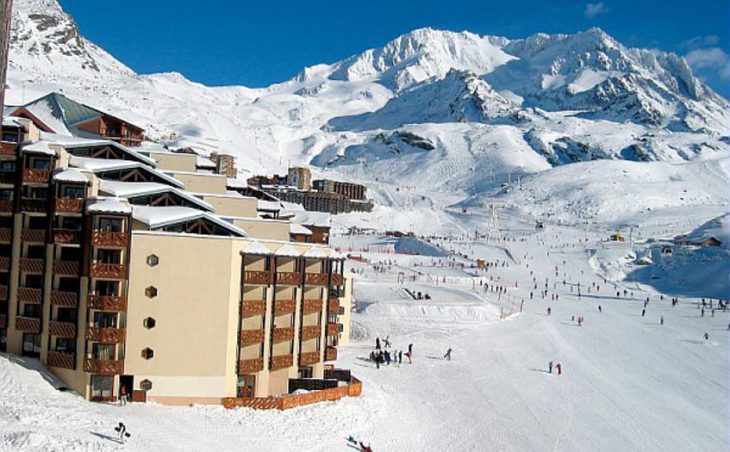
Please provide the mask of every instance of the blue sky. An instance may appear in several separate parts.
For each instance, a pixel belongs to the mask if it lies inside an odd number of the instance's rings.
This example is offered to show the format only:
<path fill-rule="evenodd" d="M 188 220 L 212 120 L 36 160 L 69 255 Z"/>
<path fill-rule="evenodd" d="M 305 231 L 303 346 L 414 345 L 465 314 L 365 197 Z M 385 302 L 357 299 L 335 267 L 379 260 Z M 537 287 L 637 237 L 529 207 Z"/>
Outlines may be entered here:
<path fill-rule="evenodd" d="M 306 66 L 337 61 L 368 48 L 379 46 L 401 34 L 422 26 L 519 38 L 538 32 L 571 33 L 597 25 L 626 45 L 666 50 L 686 55 L 698 75 L 726 97 L 730 94 L 730 1 L 695 0 L 691 1 L 661 0 L 552 1 L 536 0 L 488 2 L 483 0 L 431 1 L 372 0 L 368 2 L 310 0 L 260 2 L 209 0 L 205 2 L 188 0 L 126 0 L 122 2 L 104 2 L 96 0 L 59 0 L 63 8 L 75 18 L 83 34 L 139 73 L 179 71 L 192 80 L 211 85 L 243 84 L 254 88 L 289 79 Z"/>

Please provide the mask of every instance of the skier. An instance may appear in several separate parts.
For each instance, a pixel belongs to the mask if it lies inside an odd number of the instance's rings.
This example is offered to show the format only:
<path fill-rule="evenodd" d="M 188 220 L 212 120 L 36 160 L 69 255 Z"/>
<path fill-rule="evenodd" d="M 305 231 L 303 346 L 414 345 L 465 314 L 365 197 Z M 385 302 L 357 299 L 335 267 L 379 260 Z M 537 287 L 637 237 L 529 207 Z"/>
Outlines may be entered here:
<path fill-rule="evenodd" d="M 444 359 L 451 361 L 451 355 L 452 349 L 449 347 L 446 353 L 445 352 Z"/>
<path fill-rule="evenodd" d="M 557 371 L 558 375 L 562 375 L 562 367 L 561 363 L 557 363 L 556 366 Z"/>
<path fill-rule="evenodd" d="M 642 309 L 642 311 L 641 316 L 644 317 L 646 313 L 646 309 Z"/>
<path fill-rule="evenodd" d="M 381 348 L 380 338 L 378 337 L 376 337 L 376 350 L 380 350 Z"/>
<path fill-rule="evenodd" d="M 131 434 L 127 432 L 127 430 L 125 424 L 121 422 L 119 422 L 118 426 L 113 429 L 118 433 L 119 437 L 119 441 L 123 444 L 124 444 L 125 438 L 130 438 Z"/>
<path fill-rule="evenodd" d="M 402 364 L 402 361 L 403 353 L 401 349 L 398 354 L 398 358 L 399 364 Z"/>
<path fill-rule="evenodd" d="M 598 305 L 598 309 L 599 313 L 602 313 L 602 309 L 601 305 Z"/>
<path fill-rule="evenodd" d="M 370 448 L 370 445 L 365 446 L 363 442 L 360 442 L 359 444 L 361 452 L 373 452 L 371 446 Z"/>
<path fill-rule="evenodd" d="M 662 316 L 660 316 L 660 325 L 663 325 L 664 323 L 664 317 Z"/>
<path fill-rule="evenodd" d="M 553 361 L 549 361 L 548 366 L 548 373 L 552 373 L 553 367 Z"/>
<path fill-rule="evenodd" d="M 391 344 L 389 340 L 389 335 L 383 340 L 384 342 L 384 348 L 388 348 L 391 347 Z"/>
<path fill-rule="evenodd" d="M 709 334 L 706 332 L 703 337 L 704 337 L 705 341 L 708 341 L 709 339 Z"/>
<path fill-rule="evenodd" d="M 547 315 L 550 316 L 551 314 L 551 309 L 549 306 L 547 309 Z"/>

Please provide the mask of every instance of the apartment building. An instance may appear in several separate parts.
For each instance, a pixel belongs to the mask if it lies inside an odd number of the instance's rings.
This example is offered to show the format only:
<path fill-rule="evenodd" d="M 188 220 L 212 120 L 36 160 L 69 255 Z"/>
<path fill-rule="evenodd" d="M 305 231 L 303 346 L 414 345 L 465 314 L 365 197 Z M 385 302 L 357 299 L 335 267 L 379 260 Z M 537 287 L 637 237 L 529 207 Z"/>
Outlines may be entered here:
<path fill-rule="evenodd" d="M 337 346 L 347 341 L 353 277 L 344 271 L 344 256 L 324 245 L 290 242 L 291 228 L 287 221 L 260 219 L 258 201 L 228 189 L 231 183 L 222 176 L 196 172 L 185 154 L 173 154 L 155 159 L 113 141 L 40 133 L 29 120 L 5 118 L 0 145 L 0 351 L 41 359 L 64 384 L 91 400 L 113 401 L 123 386 L 135 401 L 155 401 L 168 404 L 221 403 L 224 398 L 287 395 L 291 378 L 323 378 L 326 364 L 337 359 Z"/>

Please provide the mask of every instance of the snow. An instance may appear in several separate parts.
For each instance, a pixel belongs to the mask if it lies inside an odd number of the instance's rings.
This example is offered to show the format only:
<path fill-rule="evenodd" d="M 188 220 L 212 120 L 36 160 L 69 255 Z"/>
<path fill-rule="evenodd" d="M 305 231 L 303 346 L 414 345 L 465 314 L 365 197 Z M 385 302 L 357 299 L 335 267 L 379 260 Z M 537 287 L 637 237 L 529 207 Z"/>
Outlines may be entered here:
<path fill-rule="evenodd" d="M 119 150 L 132 157 L 137 161 L 152 167 L 156 168 L 157 164 L 154 160 L 136 151 L 110 140 L 100 139 L 91 139 L 41 132 L 41 137 L 45 140 L 62 146 L 66 148 L 102 146 L 110 146 Z"/>
<path fill-rule="evenodd" d="M 291 222 L 305 226 L 324 227 L 330 227 L 331 223 L 331 217 L 328 213 L 300 210 L 293 211 L 289 210 L 281 213 L 284 215 L 292 215 Z"/>
<path fill-rule="evenodd" d="M 297 249 L 292 246 L 288 244 L 284 244 L 284 245 L 280 247 L 273 253 L 277 256 L 286 257 L 299 257 L 301 254 Z"/>
<path fill-rule="evenodd" d="M 162 172 L 138 162 L 129 160 L 101 159 L 72 156 L 69 161 L 69 165 L 74 167 L 83 169 L 94 172 L 100 172 L 138 168 L 143 171 L 148 172 L 176 187 L 184 188 L 184 184 L 178 180 Z"/>
<path fill-rule="evenodd" d="M 53 178 L 55 181 L 60 182 L 82 183 L 86 184 L 90 183 L 89 179 L 80 171 L 74 168 L 66 168 L 61 171 L 54 173 Z"/>
<path fill-rule="evenodd" d="M 307 235 L 312 235 L 312 231 L 305 227 L 296 223 L 291 223 L 290 226 L 290 234 Z"/>
<path fill-rule="evenodd" d="M 132 208 L 126 200 L 118 198 L 106 197 L 98 197 L 91 200 L 87 207 L 87 213 L 117 213 L 128 214 L 132 212 Z"/>
<path fill-rule="evenodd" d="M 301 255 L 306 258 L 325 258 L 329 257 L 329 254 L 323 249 L 325 248 L 313 246 Z"/>
<path fill-rule="evenodd" d="M 257 241 L 254 241 L 243 250 L 242 253 L 249 254 L 267 255 L 271 255 L 273 253 L 268 248 Z"/>
<path fill-rule="evenodd" d="M 274 201 L 258 200 L 257 206 L 258 210 L 263 211 L 279 211 L 281 210 L 281 206 L 279 202 L 278 201 Z"/>
<path fill-rule="evenodd" d="M 151 182 L 125 182 L 106 180 L 100 180 L 99 186 L 100 190 L 113 196 L 125 198 L 170 192 L 175 194 L 198 206 L 200 209 L 212 212 L 215 210 L 210 204 L 184 190 L 182 190 L 163 184 Z"/>
<path fill-rule="evenodd" d="M 50 156 L 55 157 L 57 152 L 48 146 L 49 142 L 44 140 L 40 140 L 35 142 L 28 145 L 23 146 L 22 151 L 25 153 L 41 154 Z"/>
<path fill-rule="evenodd" d="M 247 235 L 244 230 L 222 219 L 216 215 L 193 208 L 178 206 L 150 206 L 134 205 L 132 212 L 133 218 L 146 224 L 152 229 L 160 228 L 177 223 L 195 220 L 200 218 L 204 218 L 216 224 L 222 228 L 230 231 L 243 238 Z"/>

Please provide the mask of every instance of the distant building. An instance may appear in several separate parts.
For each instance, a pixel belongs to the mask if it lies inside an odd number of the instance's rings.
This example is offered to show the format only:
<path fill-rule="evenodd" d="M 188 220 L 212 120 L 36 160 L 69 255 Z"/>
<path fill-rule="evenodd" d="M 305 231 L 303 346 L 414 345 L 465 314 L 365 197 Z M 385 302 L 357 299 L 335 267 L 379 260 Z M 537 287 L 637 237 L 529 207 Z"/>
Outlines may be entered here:
<path fill-rule="evenodd" d="M 339 194 L 351 200 L 366 200 L 366 188 L 364 185 L 326 179 L 321 179 L 313 181 L 313 186 L 315 190 L 323 192 L 330 192 Z"/>
<path fill-rule="evenodd" d="M 144 139 L 144 129 L 110 114 L 77 102 L 57 92 L 53 92 L 24 105 L 8 108 L 9 115 L 30 119 L 41 131 L 84 138 L 102 138 L 114 141 L 126 146 L 138 146 Z"/>
<path fill-rule="evenodd" d="M 311 176 L 311 172 L 308 168 L 300 167 L 290 167 L 288 171 L 288 177 L 287 184 L 295 187 L 301 190 L 310 190 L 312 187 Z"/>
<path fill-rule="evenodd" d="M 215 163 L 216 167 L 216 173 L 229 177 L 234 178 L 237 176 L 237 169 L 235 163 L 235 156 L 228 154 L 221 154 L 216 152 L 212 152 L 210 156 L 210 160 Z"/>

